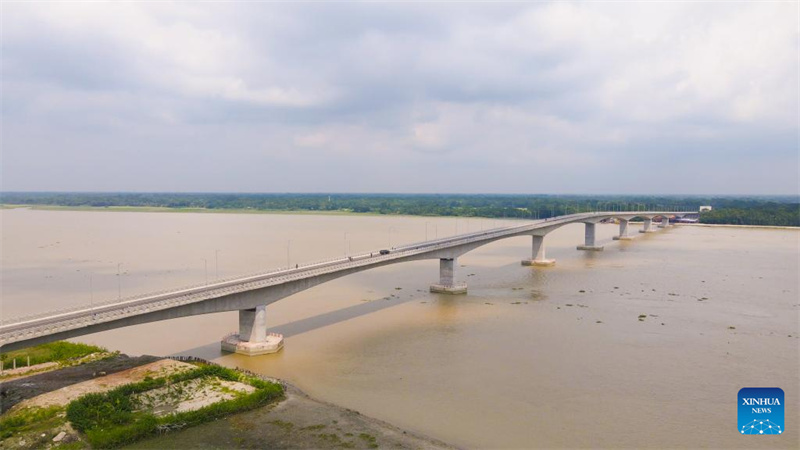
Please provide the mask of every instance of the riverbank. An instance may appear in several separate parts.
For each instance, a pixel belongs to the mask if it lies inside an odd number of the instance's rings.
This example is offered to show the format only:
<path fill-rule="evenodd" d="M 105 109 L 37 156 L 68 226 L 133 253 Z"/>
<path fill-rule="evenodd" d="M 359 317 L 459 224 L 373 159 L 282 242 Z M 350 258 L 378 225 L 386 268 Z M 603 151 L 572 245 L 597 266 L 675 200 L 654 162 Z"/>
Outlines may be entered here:
<path fill-rule="evenodd" d="M 0 209 L 25 209 L 47 211 L 75 211 L 98 212 L 135 212 L 158 213 L 188 213 L 211 214 L 242 214 L 297 215 L 303 215 L 373 217 L 425 217 L 497 220 L 501 217 L 438 215 L 385 214 L 370 212 L 359 212 L 344 210 L 274 210 L 267 209 L 221 208 L 216 209 L 202 208 L 151 207 L 137 206 L 112 206 L 104 207 L 82 206 L 9 204 L 0 204 Z M 726 227 L 768 229 L 783 229 L 796 230 L 800 227 L 769 225 L 708 224 L 701 223 L 689 224 L 683 223 L 679 225 L 715 227 Z M 522 220 L 526 219 L 502 217 L 503 220 L 511 219 Z M 635 224 L 640 222 L 630 222 Z"/>
<path fill-rule="evenodd" d="M 348 409 L 313 399 L 294 386 L 274 379 L 284 388 L 284 399 L 247 411 L 239 412 L 197 425 L 176 430 L 131 444 L 135 448 L 350 448 L 400 447 L 405 448 L 452 448 L 444 443 L 410 433 L 389 424 Z M 133 384 L 194 370 L 197 366 L 184 362 L 148 356 L 132 357 L 118 354 L 109 358 L 75 366 L 22 376 L 0 383 L 4 415 L 0 417 L 5 429 L 0 441 L 1 448 L 90 448 L 85 436 L 77 431 L 67 419 L 64 407 L 87 394 L 101 394 Z M 182 393 L 176 408 L 177 412 L 217 402 L 231 390 L 229 385 L 218 393 L 203 388 L 192 394 Z"/>
<path fill-rule="evenodd" d="M 286 399 L 278 404 L 244 412 L 188 429 L 160 436 L 140 442 L 129 448 L 146 449 L 206 449 L 229 448 L 336 449 L 344 448 L 363 449 L 383 448 L 448 449 L 455 448 L 442 442 L 406 431 L 385 422 L 361 414 L 355 411 L 311 398 L 293 385 L 283 382 Z"/>
<path fill-rule="evenodd" d="M 24 209 L 48 211 L 77 211 L 100 212 L 136 212 L 159 213 L 191 213 L 214 214 L 273 214 L 296 215 L 354 216 L 386 216 L 385 214 L 356 212 L 343 210 L 328 211 L 316 210 L 274 210 L 223 208 L 216 209 L 202 208 L 145 207 L 133 206 L 113 206 L 103 207 L 81 206 L 40 205 L 0 204 L 0 209 Z M 418 217 L 398 214 L 391 214 L 397 216 Z"/>
<path fill-rule="evenodd" d="M 748 225 L 726 224 L 714 224 L 692 223 L 681 223 L 678 225 L 685 226 L 708 227 L 738 228 L 763 229 L 792 230 L 800 230 L 800 227 L 783 226 L 761 225 Z"/>

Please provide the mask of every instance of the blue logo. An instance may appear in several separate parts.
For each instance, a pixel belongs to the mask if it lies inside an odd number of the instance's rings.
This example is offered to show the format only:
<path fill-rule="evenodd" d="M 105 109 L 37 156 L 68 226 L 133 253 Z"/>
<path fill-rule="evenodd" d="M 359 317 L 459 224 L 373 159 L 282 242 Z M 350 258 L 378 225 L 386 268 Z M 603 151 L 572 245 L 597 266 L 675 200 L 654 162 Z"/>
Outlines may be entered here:
<path fill-rule="evenodd" d="M 784 433 L 784 391 L 779 388 L 741 388 L 738 394 L 738 426 L 740 434 L 772 435 Z"/>

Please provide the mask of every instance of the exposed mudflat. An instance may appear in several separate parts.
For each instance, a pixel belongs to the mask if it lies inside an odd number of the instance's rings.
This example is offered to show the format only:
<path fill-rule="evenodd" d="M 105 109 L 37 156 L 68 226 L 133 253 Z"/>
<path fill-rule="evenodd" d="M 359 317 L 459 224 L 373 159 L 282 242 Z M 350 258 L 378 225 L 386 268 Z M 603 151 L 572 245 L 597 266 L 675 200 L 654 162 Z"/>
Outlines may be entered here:
<path fill-rule="evenodd" d="M 379 448 L 440 449 L 454 448 L 445 443 L 407 432 L 387 423 L 335 405 L 312 399 L 293 386 L 286 385 L 286 399 L 277 404 L 233 415 L 223 419 L 136 443 L 128 448 L 162 449 L 166 448 L 201 449 L 258 448 L 282 449 Z"/>
<path fill-rule="evenodd" d="M 379 447 L 425 449 L 453 448 L 444 443 L 408 432 L 387 423 L 335 405 L 312 399 L 294 386 L 286 385 L 286 400 L 247 412 L 235 414 L 219 420 L 136 443 L 129 448 L 210 448 L 323 448 L 375 448 Z M 186 363 L 149 356 L 133 357 L 117 355 L 108 359 L 20 378 L 0 384 L 3 409 L 63 405 L 87 393 L 105 391 L 124 384 L 141 381 L 146 376 L 161 376 L 194 367 Z M 194 409 L 219 399 L 215 392 L 202 390 L 180 409 Z M 48 440 L 59 431 L 65 431 L 69 436 L 75 432 L 69 426 L 65 425 L 47 434 Z M 238 386 L 225 384 L 227 389 L 238 389 Z"/>

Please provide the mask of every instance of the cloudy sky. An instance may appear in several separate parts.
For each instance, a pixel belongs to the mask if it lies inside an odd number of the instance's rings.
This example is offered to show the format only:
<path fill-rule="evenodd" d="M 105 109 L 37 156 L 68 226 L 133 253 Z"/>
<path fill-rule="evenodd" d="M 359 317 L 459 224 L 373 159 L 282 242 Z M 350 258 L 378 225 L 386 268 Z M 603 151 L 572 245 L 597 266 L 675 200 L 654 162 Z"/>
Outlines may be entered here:
<path fill-rule="evenodd" d="M 798 3 L 683 3 L 445 3 L 431 4 L 285 3 L 27 3 L 2 4 L 2 190 L 301 192 L 424 192 L 797 194 L 799 93 Z"/>

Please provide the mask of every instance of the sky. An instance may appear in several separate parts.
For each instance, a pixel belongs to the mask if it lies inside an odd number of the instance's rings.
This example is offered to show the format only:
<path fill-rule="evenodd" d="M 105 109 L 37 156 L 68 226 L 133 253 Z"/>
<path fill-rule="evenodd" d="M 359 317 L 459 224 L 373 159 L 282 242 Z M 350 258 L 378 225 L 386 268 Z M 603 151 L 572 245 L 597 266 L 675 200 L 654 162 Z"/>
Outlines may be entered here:
<path fill-rule="evenodd" d="M 1 3 L 2 191 L 524 193 L 629 194 L 798 194 L 800 79 L 800 7 L 797 2 L 591 3 L 178 3 L 6 2 Z"/>

